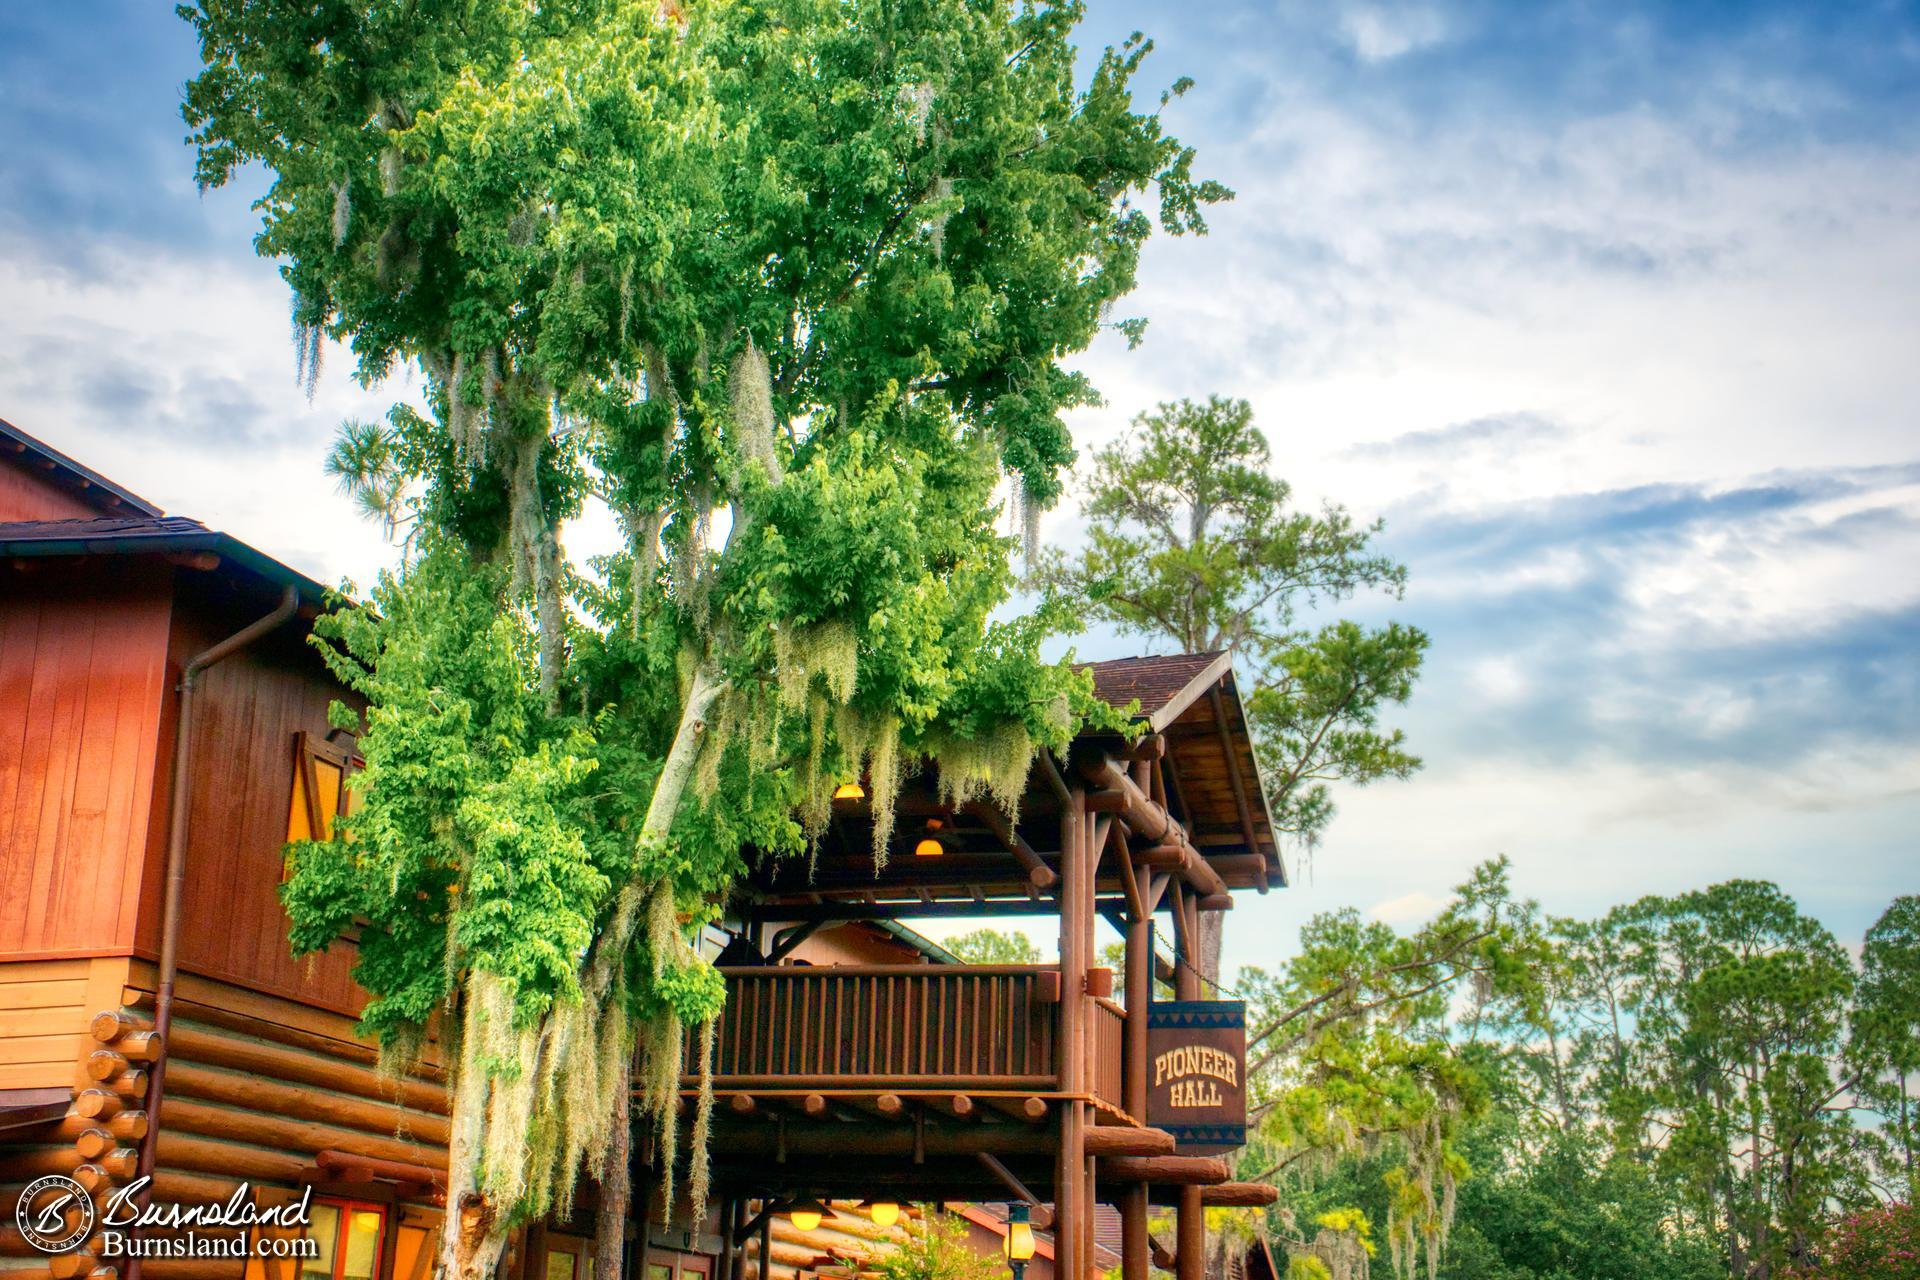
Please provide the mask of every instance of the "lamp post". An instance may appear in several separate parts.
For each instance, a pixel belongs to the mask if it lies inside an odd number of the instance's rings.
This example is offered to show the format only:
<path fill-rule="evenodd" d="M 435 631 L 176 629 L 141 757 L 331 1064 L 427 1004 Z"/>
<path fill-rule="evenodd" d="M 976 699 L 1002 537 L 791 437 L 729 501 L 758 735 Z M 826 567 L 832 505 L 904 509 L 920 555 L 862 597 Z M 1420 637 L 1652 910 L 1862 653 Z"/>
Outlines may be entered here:
<path fill-rule="evenodd" d="M 1007 1229 L 1003 1244 L 1005 1255 L 1008 1259 L 1013 1280 L 1024 1280 L 1025 1265 L 1034 1256 L 1035 1244 L 1030 1219 L 1030 1206 L 1025 1202 L 1009 1203 Z"/>

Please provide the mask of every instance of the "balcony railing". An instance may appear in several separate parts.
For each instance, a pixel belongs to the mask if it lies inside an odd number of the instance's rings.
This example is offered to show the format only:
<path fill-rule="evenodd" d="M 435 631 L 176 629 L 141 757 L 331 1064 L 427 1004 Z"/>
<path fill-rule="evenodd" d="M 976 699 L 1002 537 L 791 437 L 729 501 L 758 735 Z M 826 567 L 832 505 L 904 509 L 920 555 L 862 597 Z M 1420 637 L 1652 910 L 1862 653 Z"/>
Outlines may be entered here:
<path fill-rule="evenodd" d="M 1125 1008 L 1110 999 L 1096 998 L 1089 1001 L 1089 1089 L 1093 1096 L 1119 1110 L 1124 1110 L 1123 1068 Z"/>
<path fill-rule="evenodd" d="M 1056 1089 L 1060 1067 L 1057 1042 L 1059 971 L 1047 966 L 790 966 L 723 969 L 729 995 L 716 1032 L 714 1076 L 718 1088 Z M 1119 1044 L 1117 1025 L 1110 1036 L 1104 1028 L 1091 1039 L 1112 1062 L 1113 1096 L 1118 1096 Z M 690 1075 L 697 1068 L 691 1043 L 685 1068 Z M 1110 1017 L 1090 1001 L 1094 1018 Z"/>

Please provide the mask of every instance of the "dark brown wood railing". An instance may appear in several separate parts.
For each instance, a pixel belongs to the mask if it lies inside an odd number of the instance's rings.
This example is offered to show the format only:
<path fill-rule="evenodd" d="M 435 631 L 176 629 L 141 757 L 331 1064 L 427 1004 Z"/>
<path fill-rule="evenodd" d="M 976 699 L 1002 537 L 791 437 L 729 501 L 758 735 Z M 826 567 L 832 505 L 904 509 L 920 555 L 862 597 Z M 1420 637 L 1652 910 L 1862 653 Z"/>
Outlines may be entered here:
<path fill-rule="evenodd" d="M 1125 1012 L 1123 1006 L 1108 998 L 1093 998 L 1089 1004 L 1090 1041 L 1089 1088 L 1094 1097 L 1118 1110 L 1124 1110 L 1123 1068 Z M 1133 1117 L 1143 1123 L 1145 1117 Z"/>
<path fill-rule="evenodd" d="M 1041 966 L 912 965 L 724 968 L 728 998 L 718 1026 L 713 1071 L 721 1088 L 815 1088 L 1052 1089 L 1058 1078 L 1056 1038 L 1058 970 Z M 698 1069 L 690 1036 L 686 1072 Z M 1116 1082 L 1120 1055 L 1116 1038 L 1112 1055 Z"/>

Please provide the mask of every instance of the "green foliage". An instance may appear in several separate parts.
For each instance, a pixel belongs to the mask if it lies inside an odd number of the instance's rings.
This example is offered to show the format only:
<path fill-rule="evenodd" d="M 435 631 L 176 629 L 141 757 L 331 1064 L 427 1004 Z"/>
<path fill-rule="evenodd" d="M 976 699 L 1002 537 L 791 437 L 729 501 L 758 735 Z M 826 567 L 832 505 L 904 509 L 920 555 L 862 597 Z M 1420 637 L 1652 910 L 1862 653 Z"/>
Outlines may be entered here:
<path fill-rule="evenodd" d="M 1408 777 L 1421 763 L 1405 749 L 1401 731 L 1380 728 L 1382 710 L 1408 700 L 1428 643 L 1422 632 L 1396 623 L 1369 630 L 1345 621 L 1310 629 L 1300 619 L 1304 610 L 1369 589 L 1400 593 L 1406 571 L 1372 546 L 1381 524 L 1361 525 L 1336 505 L 1315 513 L 1289 509 L 1290 486 L 1270 474 L 1270 449 L 1246 401 L 1213 397 L 1203 404 L 1185 400 L 1137 417 L 1132 435 L 1094 454 L 1083 511 L 1089 522 L 1088 544 L 1076 557 L 1056 552 L 1043 565 L 1042 578 L 1085 596 L 1091 616 L 1137 634 L 1170 640 L 1188 652 L 1233 649 L 1251 690 L 1246 706 L 1267 781 L 1269 807 L 1278 828 L 1312 844 L 1333 816 L 1330 783 Z"/>
<path fill-rule="evenodd" d="M 1607 1112 L 1622 1146 L 1649 1152 L 1662 1175 L 1672 1178 L 1695 1215 L 1724 1225 L 1735 1274 L 1760 1273 L 1806 1259 L 1835 1198 L 1856 1194 L 1860 1172 L 1846 1115 L 1833 1105 L 1848 1086 L 1834 1073 L 1855 979 L 1851 961 L 1830 934 L 1771 883 L 1735 881 L 1673 898 L 1648 898 L 1614 913 L 1607 924 L 1621 939 L 1635 1034 L 1633 1070 L 1606 1097 Z"/>
<path fill-rule="evenodd" d="M 1602 1280 L 1714 1280 L 1727 1274 L 1718 1249 L 1709 1234 L 1674 1222 L 1670 1195 L 1647 1165 L 1609 1151 L 1602 1135 L 1579 1130 L 1552 1134 L 1539 1149 L 1529 1149 L 1513 1116 L 1496 1113 L 1474 1127 L 1463 1143 L 1478 1171 L 1460 1190 L 1459 1223 L 1450 1242 L 1445 1271 L 1450 1280 Z"/>
<path fill-rule="evenodd" d="M 1437 1262 L 1454 1218 L 1456 1190 L 1469 1171 L 1459 1137 L 1490 1103 L 1486 1052 L 1476 1044 L 1478 1016 L 1497 999 L 1527 1008 L 1536 1000 L 1534 975 L 1543 950 L 1531 905 L 1512 899 L 1504 858 L 1479 867 L 1435 920 L 1408 936 L 1347 909 L 1316 916 L 1303 928 L 1296 954 L 1282 973 L 1242 969 L 1239 984 L 1250 1000 L 1249 1077 L 1258 1132 L 1243 1163 L 1264 1177 L 1288 1170 L 1308 1180 L 1326 1174 L 1346 1158 L 1382 1154 L 1376 1206 L 1397 1271 L 1409 1275 L 1421 1258 Z M 1467 1044 L 1456 1043 L 1456 1018 L 1468 1013 Z"/>
<path fill-rule="evenodd" d="M 1858 971 L 1828 932 L 1770 883 L 1735 881 L 1692 893 L 1643 899 L 1591 921 L 1541 920 L 1526 903 L 1505 905 L 1506 933 L 1467 968 L 1469 981 L 1437 1006 L 1416 986 L 1378 1008 L 1404 1008 L 1406 1042 L 1433 1051 L 1448 1045 L 1474 1091 L 1447 1131 L 1445 1149 L 1473 1172 L 1461 1180 L 1441 1274 L 1466 1280 L 1618 1280 L 1642 1276 L 1737 1280 L 1857 1274 L 1839 1262 L 1854 1223 L 1880 1223 L 1861 1207 L 1905 1198 L 1903 1081 L 1899 1075 L 1912 973 L 1911 898 L 1899 898 L 1869 933 Z M 1405 1090 L 1403 1059 L 1351 1052 L 1313 1089 L 1277 1094 L 1261 1143 L 1291 1138 L 1300 1168 L 1320 1167 L 1287 1197 L 1293 1218 L 1351 1205 L 1393 1225 L 1412 1172 L 1397 1137 L 1362 1138 L 1331 1159 L 1311 1145 L 1312 1122 L 1346 1101 L 1356 1115 L 1392 1114 L 1377 1102 L 1361 1109 L 1349 1098 L 1419 1099 Z M 1331 974 L 1351 965 L 1376 974 L 1423 957 L 1412 941 L 1351 918 L 1310 927 L 1300 950 Z M 1466 894 L 1502 901 L 1492 868 Z M 1271 1162 L 1281 1149 L 1268 1144 L 1251 1153 Z"/>
<path fill-rule="evenodd" d="M 1920 1119 L 1912 1095 L 1920 1074 L 1920 897 L 1909 895 L 1897 898 L 1866 934 L 1861 955 L 1861 971 L 1851 1023 L 1847 1057 L 1857 1079 L 1856 1091 L 1882 1120 L 1873 1153 L 1883 1192 L 1911 1204 L 1920 1194 Z"/>
<path fill-rule="evenodd" d="M 629 874 L 632 847 L 599 831 L 594 797 L 600 786 L 592 736 L 581 727 L 550 726 L 534 687 L 530 639 L 514 617 L 497 613 L 487 575 L 470 573 L 453 554 L 438 548 L 417 562 L 405 581 L 385 575 L 366 606 L 343 608 L 316 622 L 317 646 L 339 678 L 370 702 L 359 746 L 368 766 L 349 781 L 367 802 L 340 824 L 342 839 L 296 845 L 285 893 L 295 954 L 326 948 L 357 918 L 365 918 L 356 977 L 371 994 L 362 1025 L 383 1039 L 414 1037 L 448 997 L 456 974 L 473 967 L 504 979 L 523 1022 L 538 1017 L 557 1000 L 578 1001 L 577 962 L 614 883 Z"/>
<path fill-rule="evenodd" d="M 1017 931 L 1009 932 L 983 927 L 955 937 L 945 944 L 947 950 L 969 964 L 1028 965 L 1040 963 L 1041 951 L 1025 932 Z"/>
<path fill-rule="evenodd" d="M 639 1040 L 645 1109 L 670 1112 L 684 1035 L 716 1008 L 720 985 L 687 944 L 752 847 L 766 857 L 802 853 L 823 822 L 831 782 L 866 772 L 876 811 L 876 859 L 889 852 L 891 796 L 903 773 L 934 757 L 949 795 L 1008 800 L 1034 749 L 1063 746 L 1080 722 L 1120 726 L 1084 675 L 1037 657 L 1064 604 L 1011 623 L 988 620 L 1012 585 L 993 495 L 1009 478 L 1021 503 L 1049 502 L 1072 455 L 1061 414 L 1096 394 L 1067 364 L 1129 289 L 1148 233 L 1201 231 L 1203 206 L 1229 196 L 1132 96 L 1149 43 L 1138 36 L 1080 66 L 1072 39 L 1082 6 L 946 0 L 614 0 L 308 4 L 290 0 L 204 0 L 184 8 L 206 63 L 185 94 L 203 186 L 257 163 L 270 175 L 257 245 L 291 285 L 299 372 L 311 387 L 327 335 L 350 343 L 363 380 L 412 362 L 426 375 L 427 409 L 344 426 L 328 468 L 369 514 L 408 535 L 409 564 L 323 628 L 343 676 L 369 697 L 361 810 L 337 844 L 297 849 L 287 900 L 301 948 L 323 947 L 353 918 L 369 920 L 358 976 L 372 994 L 367 1027 L 402 1052 L 441 1007 L 458 1016 L 451 1202 L 475 1190 L 491 1212 L 450 1216 L 440 1263 L 450 1276 L 486 1274 L 512 1221 L 567 1193 L 575 1165 L 603 1157 L 625 1087 L 626 1038 Z M 624 552 L 590 567 L 568 561 L 559 531 L 590 499 L 608 502 L 630 536 Z M 617 1217 L 626 1166 L 616 1159 L 603 1201 Z"/>
<path fill-rule="evenodd" d="M 970 1243 L 965 1222 L 936 1204 L 918 1205 L 916 1215 L 905 1222 L 905 1241 L 879 1255 L 873 1265 L 883 1280 L 1001 1280 L 1005 1270 L 1003 1262 L 975 1249 Z"/>

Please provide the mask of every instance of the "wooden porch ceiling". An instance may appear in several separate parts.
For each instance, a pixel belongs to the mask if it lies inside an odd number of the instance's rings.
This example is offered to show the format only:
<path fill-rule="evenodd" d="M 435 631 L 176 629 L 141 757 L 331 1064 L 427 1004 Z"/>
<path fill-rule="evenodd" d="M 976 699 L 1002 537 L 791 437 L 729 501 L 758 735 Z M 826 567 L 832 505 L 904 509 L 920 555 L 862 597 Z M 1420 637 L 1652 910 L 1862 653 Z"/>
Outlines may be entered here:
<path fill-rule="evenodd" d="M 1219 653 L 1120 660 L 1091 666 L 1099 693 L 1119 705 L 1137 701 L 1143 741 L 1137 749 L 1117 736 L 1082 735 L 1065 760 L 1043 759 L 1034 766 L 1014 823 L 978 804 L 955 810 L 941 803 L 930 770 L 902 785 L 889 862 L 877 869 L 871 851 L 872 824 L 867 800 L 835 801 L 833 819 L 814 858 L 761 859 L 744 884 L 747 913 L 767 919 L 827 919 L 876 914 L 898 917 L 1051 913 L 1057 909 L 1049 890 L 1058 873 L 1062 805 L 1056 779 L 1090 790 L 1096 818 L 1115 812 L 1116 794 L 1086 776 L 1110 759 L 1145 783 L 1225 889 L 1266 889 L 1285 880 L 1229 654 Z M 1127 888 L 1119 857 L 1102 858 L 1095 886 L 1106 907 L 1119 903 Z M 945 851 L 938 857 L 915 857 L 914 846 L 927 836 L 937 839 Z M 1138 833 L 1126 833 L 1130 851 L 1136 858 L 1155 843 Z"/>

